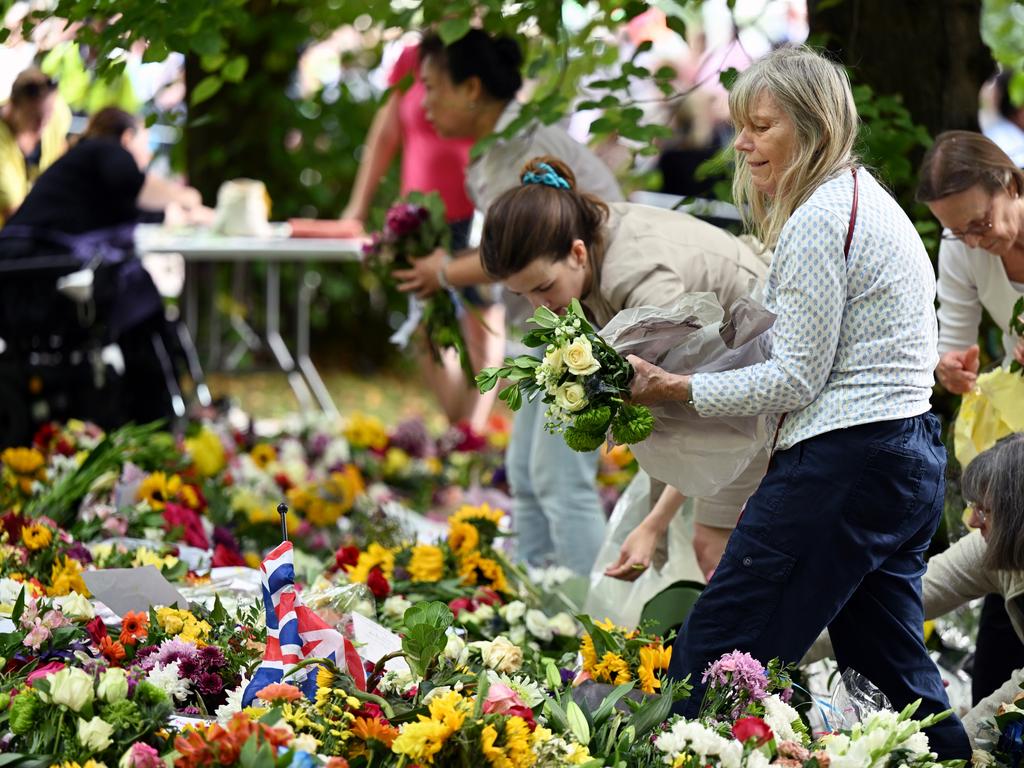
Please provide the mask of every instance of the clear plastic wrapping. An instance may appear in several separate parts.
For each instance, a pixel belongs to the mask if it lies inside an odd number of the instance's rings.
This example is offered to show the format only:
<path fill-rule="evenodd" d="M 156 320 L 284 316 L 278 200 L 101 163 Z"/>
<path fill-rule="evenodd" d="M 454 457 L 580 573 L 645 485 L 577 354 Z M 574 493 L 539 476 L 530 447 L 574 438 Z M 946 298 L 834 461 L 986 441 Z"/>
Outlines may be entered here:
<path fill-rule="evenodd" d="M 621 311 L 601 331 L 601 336 L 623 356 L 633 354 L 672 373 L 717 372 L 750 366 L 767 360 L 771 353 L 770 329 L 776 317 L 751 299 L 741 299 L 732 305 L 728 322 L 724 322 L 725 314 L 714 293 L 695 293 L 684 296 L 673 308 L 639 307 Z M 672 486 L 688 497 L 710 497 L 734 481 L 758 454 L 768 451 L 775 419 L 758 416 L 703 418 L 684 403 L 667 403 L 651 407 L 655 429 L 649 438 L 630 447 L 642 468 L 653 477 Z"/>

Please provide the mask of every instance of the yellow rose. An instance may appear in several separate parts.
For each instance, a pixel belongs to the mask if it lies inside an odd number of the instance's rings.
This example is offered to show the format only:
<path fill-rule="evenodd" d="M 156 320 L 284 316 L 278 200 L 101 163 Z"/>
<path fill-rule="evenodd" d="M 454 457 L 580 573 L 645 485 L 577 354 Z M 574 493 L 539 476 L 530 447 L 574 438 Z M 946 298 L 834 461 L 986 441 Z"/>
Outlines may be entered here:
<path fill-rule="evenodd" d="M 564 410 L 572 412 L 579 411 L 587 405 L 587 401 L 584 389 L 581 384 L 568 382 L 558 388 L 555 394 L 555 401 L 558 406 Z"/>
<path fill-rule="evenodd" d="M 591 342 L 584 336 L 577 336 L 564 350 L 563 356 L 570 373 L 578 376 L 592 374 L 601 368 L 600 364 L 594 357 Z"/>

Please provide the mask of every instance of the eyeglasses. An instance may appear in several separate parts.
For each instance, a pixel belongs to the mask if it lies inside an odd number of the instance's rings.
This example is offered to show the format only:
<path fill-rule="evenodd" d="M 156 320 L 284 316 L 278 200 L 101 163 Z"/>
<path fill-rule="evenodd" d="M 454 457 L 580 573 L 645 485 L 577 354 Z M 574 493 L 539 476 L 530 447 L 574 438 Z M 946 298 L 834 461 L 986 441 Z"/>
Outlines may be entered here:
<path fill-rule="evenodd" d="M 963 230 L 955 230 L 951 229 L 943 233 L 941 236 L 943 240 L 951 241 L 964 240 L 964 238 L 971 236 L 978 237 L 983 237 L 993 228 L 992 215 L 992 201 L 990 201 L 983 220 L 979 223 L 971 223 Z"/>

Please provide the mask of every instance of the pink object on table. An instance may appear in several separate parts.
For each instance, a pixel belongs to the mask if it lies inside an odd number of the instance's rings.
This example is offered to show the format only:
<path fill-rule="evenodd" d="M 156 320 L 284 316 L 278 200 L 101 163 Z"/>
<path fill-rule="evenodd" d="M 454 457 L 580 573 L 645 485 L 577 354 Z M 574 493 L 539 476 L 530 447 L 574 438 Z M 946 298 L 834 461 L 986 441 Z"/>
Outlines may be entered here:
<path fill-rule="evenodd" d="M 426 117 L 423 102 L 425 88 L 419 76 L 418 46 L 412 45 L 402 51 L 388 78 L 389 86 L 397 86 L 408 74 L 413 76 L 413 82 L 399 97 L 399 114 L 402 136 L 401 193 L 405 195 L 412 191 L 427 192 L 438 191 L 445 203 L 448 221 L 468 220 L 473 214 L 474 207 L 465 189 L 465 173 L 469 160 L 470 149 L 474 143 L 472 139 L 448 139 L 440 137 Z"/>

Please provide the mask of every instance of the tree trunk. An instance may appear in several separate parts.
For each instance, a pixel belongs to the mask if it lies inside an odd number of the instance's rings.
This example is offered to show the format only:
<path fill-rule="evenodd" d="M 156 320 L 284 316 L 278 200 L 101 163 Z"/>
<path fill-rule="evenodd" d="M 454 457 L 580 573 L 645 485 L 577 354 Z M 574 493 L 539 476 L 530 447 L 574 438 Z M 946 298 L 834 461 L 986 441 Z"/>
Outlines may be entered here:
<path fill-rule="evenodd" d="M 978 93 L 981 85 L 994 72 L 994 62 L 980 35 L 981 4 L 979 0 L 844 0 L 820 11 L 818 6 L 831 4 L 831 0 L 808 0 L 808 10 L 811 38 L 821 40 L 829 51 L 850 68 L 856 81 L 870 85 L 878 94 L 900 94 L 912 117 L 933 135 L 948 129 L 977 130 Z"/>

